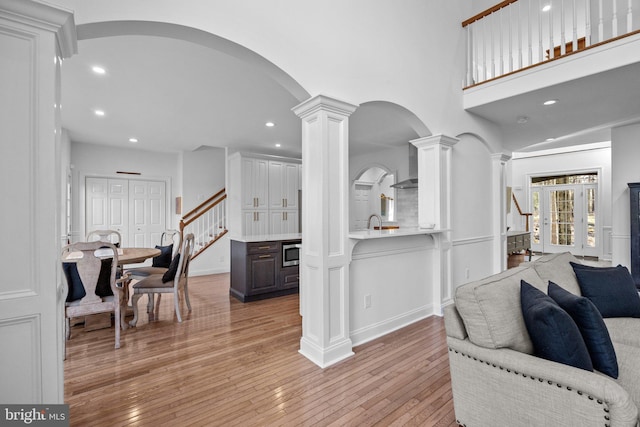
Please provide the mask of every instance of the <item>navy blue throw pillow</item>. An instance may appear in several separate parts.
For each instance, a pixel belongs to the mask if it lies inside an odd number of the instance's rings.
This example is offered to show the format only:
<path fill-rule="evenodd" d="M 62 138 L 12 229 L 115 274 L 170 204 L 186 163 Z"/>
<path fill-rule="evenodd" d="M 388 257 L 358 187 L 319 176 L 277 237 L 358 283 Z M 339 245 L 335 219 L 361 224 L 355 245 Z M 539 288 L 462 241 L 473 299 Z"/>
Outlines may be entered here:
<path fill-rule="evenodd" d="M 569 314 L 562 309 L 555 301 L 543 292 L 522 280 L 521 285 L 521 301 L 522 311 L 526 327 L 531 338 L 536 355 L 542 358 L 589 371 L 593 371 L 593 365 L 583 338 L 577 326 Z"/>
<path fill-rule="evenodd" d="M 86 296 L 86 292 L 84 286 L 77 270 L 76 264 L 72 262 L 62 262 L 62 268 L 66 278 L 68 287 L 68 293 L 66 298 L 66 302 L 70 302 L 81 299 Z"/>
<path fill-rule="evenodd" d="M 78 272 L 76 263 L 66 262 L 61 264 L 68 284 L 68 294 L 65 302 L 71 302 L 86 297 L 86 290 Z M 113 293 L 110 283 L 110 276 L 112 259 L 101 259 L 101 267 L 95 290 L 95 294 L 101 297 L 113 296 Z"/>
<path fill-rule="evenodd" d="M 171 263 L 167 271 L 163 274 L 162 278 L 162 282 L 164 283 L 172 281 L 175 277 L 177 273 L 178 265 L 180 258 L 180 253 L 177 253 L 176 255 L 171 262 Z"/>
<path fill-rule="evenodd" d="M 157 256 L 153 258 L 152 262 L 152 266 L 155 267 L 169 268 L 172 260 L 171 258 L 173 250 L 173 244 L 166 246 L 160 246 L 156 245 L 155 248 L 160 249 L 161 253 Z"/>
<path fill-rule="evenodd" d="M 548 294 L 558 305 L 570 315 L 578 327 L 584 340 L 590 355 L 594 369 L 599 371 L 613 378 L 618 378 L 618 367 L 616 354 L 607 328 L 600 313 L 593 303 L 587 298 L 575 295 L 571 293 L 554 283 L 550 281 L 548 287 Z"/>
<path fill-rule="evenodd" d="M 591 300 L 600 312 L 603 318 L 618 317 L 640 317 L 640 298 L 632 277 L 627 268 L 621 265 L 614 267 L 594 267 L 571 263 L 583 296 Z"/>

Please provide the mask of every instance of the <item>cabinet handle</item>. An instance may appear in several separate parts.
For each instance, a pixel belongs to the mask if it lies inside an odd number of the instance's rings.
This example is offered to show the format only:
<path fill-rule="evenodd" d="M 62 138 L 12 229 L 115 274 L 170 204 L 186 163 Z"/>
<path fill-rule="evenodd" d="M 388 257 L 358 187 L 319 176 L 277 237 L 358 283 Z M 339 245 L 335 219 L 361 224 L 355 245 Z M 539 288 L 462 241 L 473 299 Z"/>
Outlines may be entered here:
<path fill-rule="evenodd" d="M 285 220 L 288 220 L 288 212 L 284 212 L 285 218 Z"/>
<path fill-rule="evenodd" d="M 284 207 L 288 207 L 288 199 L 285 198 L 284 201 Z"/>
<path fill-rule="evenodd" d="M 259 246 L 259 247 L 257 248 L 261 250 L 270 249 L 270 246 Z"/>
<path fill-rule="evenodd" d="M 282 219 L 284 222 L 285 218 L 285 212 L 282 212 Z"/>
<path fill-rule="evenodd" d="M 271 255 L 259 255 L 258 259 L 259 258 L 271 258 Z"/>

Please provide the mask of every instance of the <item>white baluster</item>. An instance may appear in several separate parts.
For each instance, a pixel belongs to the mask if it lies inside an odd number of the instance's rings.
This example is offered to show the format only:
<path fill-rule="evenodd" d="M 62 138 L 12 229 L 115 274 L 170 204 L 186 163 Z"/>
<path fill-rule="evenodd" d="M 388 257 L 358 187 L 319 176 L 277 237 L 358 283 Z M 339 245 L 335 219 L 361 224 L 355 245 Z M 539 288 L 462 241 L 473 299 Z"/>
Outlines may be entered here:
<path fill-rule="evenodd" d="M 504 43 L 503 36 L 504 32 L 503 25 L 503 21 L 504 7 L 497 12 L 498 18 L 498 34 L 497 36 L 499 44 L 499 59 L 500 63 L 499 68 L 499 74 L 502 75 L 504 74 L 504 52 L 503 54 L 504 49 L 503 47 Z"/>
<path fill-rule="evenodd" d="M 486 52 L 487 41 L 487 23 L 488 19 L 486 17 L 482 19 L 483 27 L 483 79 L 481 80 L 485 81 L 487 80 L 488 72 L 488 68 Z"/>
<path fill-rule="evenodd" d="M 513 40 L 512 31 L 512 8 L 515 6 L 509 6 L 508 13 L 508 73 L 513 71 L 513 47 L 512 38 Z"/>
<path fill-rule="evenodd" d="M 573 30 L 572 34 L 573 46 L 573 52 L 577 51 L 578 47 L 577 16 L 578 15 L 576 7 L 576 0 L 573 0 L 572 15 L 572 22 Z"/>
<path fill-rule="evenodd" d="M 533 61 L 533 53 L 532 46 L 533 42 L 532 37 L 532 19 L 527 19 L 528 37 L 528 61 L 527 65 L 529 66 L 532 65 Z M 528 0 L 528 11 L 527 16 L 530 17 L 532 16 L 531 9 L 531 0 Z"/>
<path fill-rule="evenodd" d="M 466 80 L 465 85 L 469 87 L 472 83 L 472 78 L 473 58 L 472 51 L 473 53 L 472 34 L 472 23 L 466 27 L 467 35 L 467 65 Z"/>
<path fill-rule="evenodd" d="M 612 0 L 613 13 L 612 18 L 612 37 L 617 37 L 618 33 L 618 29 L 617 8 L 617 0 Z"/>
<path fill-rule="evenodd" d="M 603 4 L 603 0 L 598 0 L 599 2 L 599 10 L 598 37 L 598 42 L 602 42 L 604 39 L 604 25 Z"/>
<path fill-rule="evenodd" d="M 542 62 L 543 60 L 543 53 L 542 30 L 542 0 L 538 0 L 538 6 L 539 6 L 537 11 L 538 19 L 538 24 L 539 52 L 539 58 L 538 62 Z"/>
<path fill-rule="evenodd" d="M 566 54 L 566 47 L 565 24 L 565 15 L 564 0 L 561 0 L 560 15 L 560 41 L 561 45 L 560 50 L 560 54 L 561 56 Z"/>
<path fill-rule="evenodd" d="M 491 22 L 489 27 L 490 33 L 490 61 L 491 67 L 490 74 L 491 78 L 495 77 L 496 76 L 495 67 L 495 56 L 494 33 L 493 28 L 495 23 Z M 493 17 L 493 14 L 492 14 L 488 17 L 486 18 Z M 495 20 L 494 17 L 491 21 Z"/>
<path fill-rule="evenodd" d="M 549 59 L 555 58 L 554 57 L 554 53 L 555 55 L 554 48 L 553 27 L 553 13 L 554 9 L 553 6 L 553 2 L 554 1 L 550 0 L 548 5 L 552 6 L 548 12 L 549 28 Z"/>
<path fill-rule="evenodd" d="M 517 22 L 518 30 L 518 52 L 517 69 L 521 69 L 523 66 L 522 42 L 522 28 L 521 11 L 521 7 L 522 3 L 518 2 Z"/>
<path fill-rule="evenodd" d="M 633 13 L 632 0 L 628 0 L 627 20 L 627 33 L 629 33 L 633 31 L 633 19 L 632 17 Z"/>
<path fill-rule="evenodd" d="M 585 6 L 585 26 L 586 24 L 585 33 L 585 47 L 587 47 L 591 45 L 591 14 L 590 5 L 591 1 L 589 0 L 584 0 Z"/>

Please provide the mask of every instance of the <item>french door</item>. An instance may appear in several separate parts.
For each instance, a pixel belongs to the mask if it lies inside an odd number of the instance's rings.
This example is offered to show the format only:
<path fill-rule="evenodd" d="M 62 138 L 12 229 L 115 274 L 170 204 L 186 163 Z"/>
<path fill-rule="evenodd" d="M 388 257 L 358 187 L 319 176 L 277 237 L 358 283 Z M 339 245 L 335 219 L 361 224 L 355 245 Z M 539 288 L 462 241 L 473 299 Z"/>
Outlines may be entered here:
<path fill-rule="evenodd" d="M 599 256 L 600 237 L 597 232 L 598 228 L 597 209 L 597 184 L 570 184 L 566 185 L 531 186 L 532 226 L 532 249 L 537 252 L 552 253 L 568 251 L 579 256 Z"/>

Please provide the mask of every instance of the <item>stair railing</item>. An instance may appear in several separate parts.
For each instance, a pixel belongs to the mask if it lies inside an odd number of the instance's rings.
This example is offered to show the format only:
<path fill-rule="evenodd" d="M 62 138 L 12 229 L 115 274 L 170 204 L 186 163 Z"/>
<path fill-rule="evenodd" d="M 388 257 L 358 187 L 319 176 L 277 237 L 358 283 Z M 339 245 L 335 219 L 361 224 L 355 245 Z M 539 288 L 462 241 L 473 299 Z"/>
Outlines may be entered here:
<path fill-rule="evenodd" d="M 193 233 L 195 238 L 194 241 L 194 250 L 191 259 L 195 258 L 227 233 L 226 220 L 226 190 L 222 189 L 190 211 L 186 213 L 180 221 L 180 233 L 182 237 L 186 233 Z"/>
<path fill-rule="evenodd" d="M 640 33 L 640 22 L 637 7 L 632 0 L 505 0 L 461 23 L 466 32 L 466 69 L 463 87 L 466 88 L 507 75 L 609 42 Z"/>
<path fill-rule="evenodd" d="M 516 198 L 515 194 L 512 193 L 512 198 L 514 202 L 519 214 L 525 217 L 525 223 L 526 223 L 525 227 L 526 227 L 525 231 L 529 232 L 529 217 L 533 215 L 532 213 L 527 213 L 523 212 Z"/>

